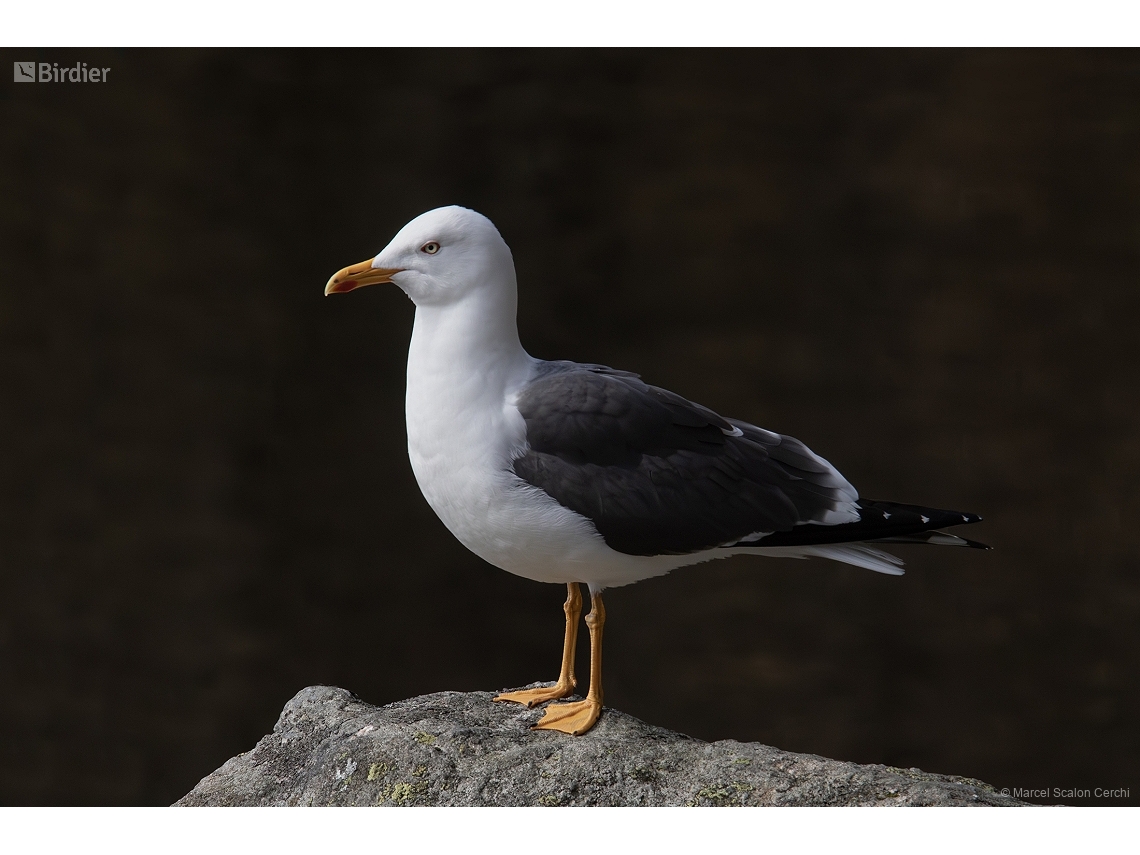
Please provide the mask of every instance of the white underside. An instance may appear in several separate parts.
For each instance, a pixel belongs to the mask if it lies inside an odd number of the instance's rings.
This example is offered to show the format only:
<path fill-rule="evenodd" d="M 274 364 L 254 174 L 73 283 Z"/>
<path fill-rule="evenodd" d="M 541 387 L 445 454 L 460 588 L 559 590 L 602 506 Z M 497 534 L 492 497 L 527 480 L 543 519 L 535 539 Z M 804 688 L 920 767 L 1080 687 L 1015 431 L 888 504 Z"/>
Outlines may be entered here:
<path fill-rule="evenodd" d="M 596 590 L 624 585 L 667 573 L 679 567 L 740 554 L 803 558 L 823 557 L 885 573 L 902 574 L 900 559 L 861 544 L 801 547 L 733 546 L 684 555 L 632 556 L 611 549 L 588 519 L 564 507 L 546 493 L 515 476 L 511 462 L 526 449 L 525 423 L 514 402 L 537 364 L 521 348 L 492 356 L 479 364 L 471 364 L 471 351 L 455 353 L 446 345 L 457 338 L 447 333 L 453 315 L 435 314 L 419 308 L 409 354 L 406 410 L 410 461 L 423 495 L 450 532 L 470 550 L 498 568 L 535 581 L 555 583 L 582 582 Z"/>
<path fill-rule="evenodd" d="M 481 468 L 455 467 L 447 462 L 412 452 L 412 466 L 427 501 L 453 535 L 471 551 L 501 569 L 532 580 L 551 583 L 584 582 L 595 590 L 625 585 L 667 573 L 680 567 L 738 555 L 796 558 L 826 558 L 888 574 L 902 575 L 901 559 L 863 544 L 851 544 L 793 547 L 722 547 L 684 555 L 635 556 L 619 552 L 608 546 L 590 520 L 563 506 L 543 491 L 524 482 L 507 469 Z"/>

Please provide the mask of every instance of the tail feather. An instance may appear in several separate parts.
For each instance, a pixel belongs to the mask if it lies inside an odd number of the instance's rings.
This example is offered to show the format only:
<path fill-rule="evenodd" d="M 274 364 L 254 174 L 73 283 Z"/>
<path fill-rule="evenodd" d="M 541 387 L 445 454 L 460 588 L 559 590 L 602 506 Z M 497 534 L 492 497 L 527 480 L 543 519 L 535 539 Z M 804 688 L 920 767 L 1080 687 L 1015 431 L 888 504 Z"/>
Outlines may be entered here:
<path fill-rule="evenodd" d="M 859 520 L 829 525 L 817 524 L 796 525 L 793 529 L 765 535 L 753 545 L 734 544 L 729 547 L 735 552 L 797 558 L 824 558 L 891 575 L 904 575 L 902 559 L 874 547 L 881 544 L 925 544 L 990 549 L 988 545 L 938 530 L 944 527 L 981 522 L 981 517 L 975 514 L 910 505 L 861 499 L 856 502 Z"/>
<path fill-rule="evenodd" d="M 858 543 L 845 544 L 785 547 L 765 547 L 742 550 L 752 554 L 803 559 L 815 557 L 824 558 L 890 575 L 901 576 L 905 571 L 901 568 L 904 562 L 895 556 L 867 545 Z"/>
<path fill-rule="evenodd" d="M 939 531 L 929 531 L 916 534 L 878 538 L 868 542 L 880 544 L 884 543 L 907 544 L 924 544 L 965 547 L 988 550 L 993 549 L 989 545 L 955 535 Z"/>
<path fill-rule="evenodd" d="M 809 523 L 795 526 L 791 529 L 764 535 L 760 541 L 765 546 L 782 547 L 869 542 L 885 542 L 928 543 L 944 545 L 970 545 L 976 548 L 988 548 L 973 542 L 958 543 L 962 538 L 936 531 L 947 527 L 981 522 L 981 517 L 976 514 L 897 503 L 860 499 L 854 505 L 860 519 L 854 521 L 832 524 Z M 927 534 L 940 536 L 922 537 Z"/>

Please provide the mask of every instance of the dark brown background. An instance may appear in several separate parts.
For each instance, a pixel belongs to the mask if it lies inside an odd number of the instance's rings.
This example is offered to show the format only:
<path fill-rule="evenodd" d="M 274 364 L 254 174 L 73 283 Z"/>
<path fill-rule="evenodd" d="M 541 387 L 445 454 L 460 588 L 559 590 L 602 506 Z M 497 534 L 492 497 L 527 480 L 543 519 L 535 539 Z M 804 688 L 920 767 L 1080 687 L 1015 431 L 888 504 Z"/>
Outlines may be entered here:
<path fill-rule="evenodd" d="M 824 562 L 734 559 L 610 592 L 606 702 L 646 720 L 708 739 L 760 740 L 790 750 L 976 776 L 999 787 L 1130 787 L 1133 798 L 1095 804 L 1140 804 L 1138 484 L 1140 473 L 1140 53 L 1104 51 L 4 51 L 4 58 L 111 67 L 107 84 L 4 84 L 0 92 L 0 691 L 0 801 L 7 804 L 167 804 L 268 730 L 288 697 L 313 682 L 343 685 L 375 704 L 440 690 L 498 689 L 556 675 L 563 590 L 508 576 L 463 551 L 419 496 L 404 452 L 403 370 L 413 308 L 395 288 L 324 300 L 321 287 L 333 270 L 376 253 L 405 221 L 437 204 L 462 203 L 490 215 L 516 254 L 522 340 L 535 356 L 612 363 L 724 412 L 799 437 L 836 464 L 868 496 L 980 512 L 987 522 L 970 530 L 994 552 L 900 547 L 911 571 L 901 580 Z"/>

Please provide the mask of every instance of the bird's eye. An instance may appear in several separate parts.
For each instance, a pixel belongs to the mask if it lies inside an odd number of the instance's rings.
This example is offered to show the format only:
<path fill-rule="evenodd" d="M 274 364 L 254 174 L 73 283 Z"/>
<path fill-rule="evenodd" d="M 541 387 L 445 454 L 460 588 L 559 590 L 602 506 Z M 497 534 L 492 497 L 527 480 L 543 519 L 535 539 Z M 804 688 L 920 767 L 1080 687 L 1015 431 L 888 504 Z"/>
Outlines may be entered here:
<path fill-rule="evenodd" d="M 430 241 L 421 247 L 421 251 L 427 254 L 436 254 L 440 248 L 440 244 L 434 241 Z"/>

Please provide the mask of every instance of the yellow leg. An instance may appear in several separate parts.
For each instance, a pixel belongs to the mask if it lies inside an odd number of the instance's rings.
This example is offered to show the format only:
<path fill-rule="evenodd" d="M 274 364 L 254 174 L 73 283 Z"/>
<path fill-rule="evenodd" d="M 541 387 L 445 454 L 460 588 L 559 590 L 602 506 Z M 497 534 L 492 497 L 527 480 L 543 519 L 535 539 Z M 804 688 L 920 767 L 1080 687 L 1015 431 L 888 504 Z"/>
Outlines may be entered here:
<path fill-rule="evenodd" d="M 600 593 L 592 593 L 592 610 L 585 619 L 590 632 L 591 650 L 590 690 L 585 701 L 550 705 L 546 709 L 543 718 L 535 725 L 535 729 L 551 729 L 577 736 L 586 732 L 597 722 L 603 704 L 601 662 L 602 640 L 605 617 L 605 611 Z"/>
<path fill-rule="evenodd" d="M 562 698 L 572 694 L 577 684 L 574 671 L 574 656 L 577 642 L 578 624 L 582 609 L 582 598 L 578 583 L 569 583 L 567 600 L 564 606 L 566 621 L 562 662 L 559 679 L 554 686 L 506 693 L 496 696 L 493 701 L 509 701 L 523 704 L 530 708 L 546 701 Z"/>

